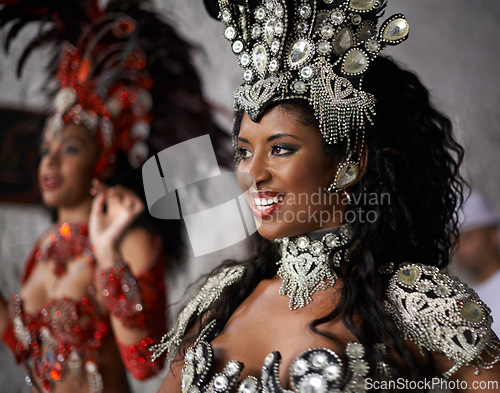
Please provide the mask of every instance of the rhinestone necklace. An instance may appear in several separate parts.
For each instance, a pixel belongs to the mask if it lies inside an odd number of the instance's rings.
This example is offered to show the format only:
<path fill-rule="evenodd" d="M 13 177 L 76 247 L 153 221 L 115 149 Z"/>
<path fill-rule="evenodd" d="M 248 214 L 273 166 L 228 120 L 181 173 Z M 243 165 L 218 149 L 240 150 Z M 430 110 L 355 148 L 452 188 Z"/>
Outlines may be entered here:
<path fill-rule="evenodd" d="M 331 269 L 328 263 L 328 256 L 334 251 L 333 264 L 339 267 L 343 257 L 347 261 L 347 251 L 340 248 L 349 243 L 351 236 L 348 225 L 343 225 L 337 228 L 312 232 L 308 234 L 290 238 L 286 237 L 277 240 L 281 245 L 281 258 L 277 263 L 279 268 L 277 273 L 283 280 L 279 293 L 281 295 L 288 295 L 290 299 L 289 306 L 291 310 L 303 307 L 312 301 L 312 296 L 316 291 L 325 289 L 329 286 L 333 286 L 338 276 Z"/>

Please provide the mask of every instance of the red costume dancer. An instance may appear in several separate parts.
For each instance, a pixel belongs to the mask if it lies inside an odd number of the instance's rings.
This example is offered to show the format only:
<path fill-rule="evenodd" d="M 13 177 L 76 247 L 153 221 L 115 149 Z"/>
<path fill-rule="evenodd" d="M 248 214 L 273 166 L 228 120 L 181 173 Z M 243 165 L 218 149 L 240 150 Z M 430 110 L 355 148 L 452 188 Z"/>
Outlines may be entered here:
<path fill-rule="evenodd" d="M 40 1 L 26 0 L 0 9 L 0 27 L 11 26 L 7 39 L 8 44 L 24 24 L 34 20 L 43 21 L 43 33 L 29 44 L 20 60 L 20 70 L 33 47 L 55 43 L 59 60 L 51 65 L 59 83 L 51 114 L 44 128 L 39 176 L 44 203 L 55 210 L 58 223 L 41 235 L 26 265 L 20 294 L 12 296 L 8 305 L 0 297 L 0 334 L 13 351 L 17 360 L 26 366 L 28 383 L 38 392 L 129 392 L 126 369 L 137 379 L 145 379 L 162 369 L 163 359 L 152 362 L 149 347 L 166 328 L 166 301 L 164 280 L 165 254 L 169 256 L 169 264 L 177 259 L 180 235 L 178 222 L 154 220 L 143 213 L 141 163 L 153 152 L 212 130 L 212 140 L 222 162 L 231 155 L 224 150 L 223 134 L 211 120 L 209 106 L 202 97 L 199 79 L 191 63 L 189 44 L 179 38 L 173 29 L 145 7 L 146 1 L 112 1 L 102 10 L 95 1 Z"/>

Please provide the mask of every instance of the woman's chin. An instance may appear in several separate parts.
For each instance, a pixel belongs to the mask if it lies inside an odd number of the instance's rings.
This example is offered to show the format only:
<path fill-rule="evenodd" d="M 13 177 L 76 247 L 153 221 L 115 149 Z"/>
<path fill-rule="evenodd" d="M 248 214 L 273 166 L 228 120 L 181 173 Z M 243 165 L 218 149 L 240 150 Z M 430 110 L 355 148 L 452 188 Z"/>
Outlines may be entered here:
<path fill-rule="evenodd" d="M 42 201 L 45 206 L 52 209 L 56 209 L 59 207 L 60 203 L 59 199 L 54 197 L 54 196 L 43 194 L 42 195 Z"/>
<path fill-rule="evenodd" d="M 268 224 L 270 223 L 261 222 L 257 224 L 257 230 L 260 235 L 261 236 L 266 239 L 271 241 L 280 238 L 287 236 L 286 233 L 286 228 L 280 228 L 279 226 Z"/>
<path fill-rule="evenodd" d="M 272 235 L 269 234 L 264 231 L 262 231 L 258 230 L 258 233 L 264 238 L 270 241 L 276 240 L 276 239 L 280 238 L 280 236 L 276 236 Z M 283 237 L 282 235 L 281 237 Z"/>
<path fill-rule="evenodd" d="M 286 224 L 282 226 L 275 226 L 267 225 L 263 222 L 258 229 L 259 234 L 264 238 L 270 241 L 285 237 L 291 237 L 301 235 L 316 230 L 312 226 L 300 225 Z"/>

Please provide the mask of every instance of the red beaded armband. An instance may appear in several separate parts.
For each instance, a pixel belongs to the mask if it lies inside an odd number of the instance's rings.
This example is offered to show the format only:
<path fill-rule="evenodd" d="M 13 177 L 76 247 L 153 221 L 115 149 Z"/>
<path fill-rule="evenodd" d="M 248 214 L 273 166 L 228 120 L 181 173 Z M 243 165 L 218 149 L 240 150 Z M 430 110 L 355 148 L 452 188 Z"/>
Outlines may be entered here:
<path fill-rule="evenodd" d="M 144 307 L 140 289 L 136 279 L 130 271 L 128 264 L 122 261 L 111 268 L 101 270 L 99 279 L 103 289 L 103 293 L 108 301 L 108 308 L 112 314 L 116 316 L 123 324 L 126 328 L 146 328 L 146 321 L 148 314 L 143 312 Z"/>
<path fill-rule="evenodd" d="M 121 355 L 126 367 L 134 378 L 138 380 L 144 380 L 158 373 L 163 367 L 163 362 L 157 361 L 152 361 L 152 353 L 149 349 L 153 343 L 153 338 L 148 337 L 133 345 L 125 345 L 119 342 L 118 345 Z"/>

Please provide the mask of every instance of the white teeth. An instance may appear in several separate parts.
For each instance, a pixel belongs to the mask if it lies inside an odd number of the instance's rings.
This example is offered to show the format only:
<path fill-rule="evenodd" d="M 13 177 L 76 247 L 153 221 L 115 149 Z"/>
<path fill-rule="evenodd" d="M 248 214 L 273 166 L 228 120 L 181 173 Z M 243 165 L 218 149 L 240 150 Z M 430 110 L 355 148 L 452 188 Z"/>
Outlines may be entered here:
<path fill-rule="evenodd" d="M 284 196 L 283 195 L 279 195 L 272 198 L 254 198 L 256 208 L 259 210 L 263 210 L 267 209 L 270 205 L 276 204 L 284 200 Z"/>

